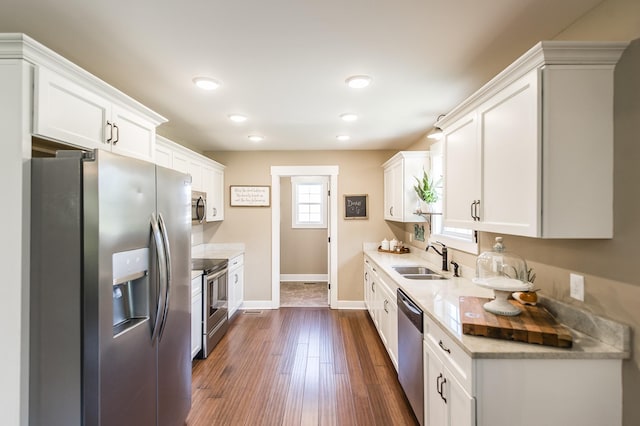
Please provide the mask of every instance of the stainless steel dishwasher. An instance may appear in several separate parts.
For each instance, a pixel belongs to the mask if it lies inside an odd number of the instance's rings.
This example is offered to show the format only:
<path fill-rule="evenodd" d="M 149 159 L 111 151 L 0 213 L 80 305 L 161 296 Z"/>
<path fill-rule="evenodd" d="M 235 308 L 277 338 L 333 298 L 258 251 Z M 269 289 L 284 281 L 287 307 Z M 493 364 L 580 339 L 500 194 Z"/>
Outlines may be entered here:
<path fill-rule="evenodd" d="M 402 290 L 398 289 L 397 294 L 398 318 L 398 379 L 420 425 L 424 425 L 424 384 L 423 361 L 423 312 Z"/>

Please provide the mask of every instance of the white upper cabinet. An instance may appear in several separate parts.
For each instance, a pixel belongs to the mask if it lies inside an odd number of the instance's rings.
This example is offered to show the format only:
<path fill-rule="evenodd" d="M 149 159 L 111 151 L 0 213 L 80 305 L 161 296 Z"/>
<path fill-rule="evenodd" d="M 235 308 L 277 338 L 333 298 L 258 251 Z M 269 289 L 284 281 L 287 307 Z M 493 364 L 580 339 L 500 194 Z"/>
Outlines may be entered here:
<path fill-rule="evenodd" d="M 415 214 L 418 207 L 418 198 L 414 188 L 416 182 L 415 178 L 421 178 L 423 175 L 423 171 L 430 172 L 429 153 L 426 151 L 401 151 L 383 164 L 384 170 L 384 219 L 399 222 L 423 222 L 424 218 Z"/>
<path fill-rule="evenodd" d="M 444 219 L 446 225 L 483 231 L 544 238 L 611 238 L 613 234 L 613 70 L 627 43 L 541 42 L 440 121 L 439 125 L 444 129 L 445 179 Z"/>
<path fill-rule="evenodd" d="M 192 190 L 204 192 L 207 194 L 207 202 L 206 219 L 208 222 L 215 221 L 222 221 L 224 218 L 224 166 L 217 162 L 190 150 L 162 136 L 158 136 L 155 150 L 156 164 L 158 164 L 181 172 L 190 174 L 192 178 Z"/>
<path fill-rule="evenodd" d="M 101 149 L 154 162 L 155 150 L 155 127 L 165 120 L 156 114 L 146 110 L 134 101 L 125 98 L 116 100 L 104 92 L 101 81 L 95 88 L 85 82 L 76 75 L 66 75 L 41 65 L 36 67 L 34 91 L 34 134 L 58 140 L 62 142 L 89 149 Z"/>
<path fill-rule="evenodd" d="M 477 121 L 475 113 L 470 113 L 451 125 L 447 130 L 444 141 L 444 166 L 446 181 L 444 188 L 443 207 L 449 225 L 459 227 L 471 227 L 475 225 L 472 209 L 477 205 L 473 203 L 480 198 L 480 170 L 479 151 L 477 133 Z"/>
<path fill-rule="evenodd" d="M 213 162 L 206 165 L 203 169 L 203 183 L 204 191 L 207 195 L 207 208 L 206 219 L 208 222 L 215 221 L 220 221 L 224 219 L 224 170 L 223 166 Z"/>

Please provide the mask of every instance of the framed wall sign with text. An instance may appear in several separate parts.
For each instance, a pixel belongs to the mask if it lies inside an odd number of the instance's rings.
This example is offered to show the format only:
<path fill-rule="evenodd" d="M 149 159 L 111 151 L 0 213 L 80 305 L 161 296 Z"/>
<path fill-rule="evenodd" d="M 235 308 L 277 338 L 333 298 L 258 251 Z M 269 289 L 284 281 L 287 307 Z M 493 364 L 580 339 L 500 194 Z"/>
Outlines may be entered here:
<path fill-rule="evenodd" d="M 234 207 L 239 206 L 262 207 L 270 207 L 270 185 L 258 185 L 248 186 L 230 185 L 230 206 Z"/>
<path fill-rule="evenodd" d="M 344 195 L 345 203 L 345 208 L 344 219 L 368 219 L 368 194 L 363 194 L 359 195 Z"/>

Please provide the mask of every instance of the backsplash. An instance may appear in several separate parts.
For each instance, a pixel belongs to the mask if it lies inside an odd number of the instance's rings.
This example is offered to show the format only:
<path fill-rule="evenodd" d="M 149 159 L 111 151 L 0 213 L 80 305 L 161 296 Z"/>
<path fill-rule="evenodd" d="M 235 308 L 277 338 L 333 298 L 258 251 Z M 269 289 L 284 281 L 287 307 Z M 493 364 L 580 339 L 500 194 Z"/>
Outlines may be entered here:
<path fill-rule="evenodd" d="M 192 225 L 191 240 L 191 245 L 192 247 L 203 244 L 204 242 L 204 236 L 203 238 L 204 230 L 204 225 L 200 224 L 201 225 Z"/>

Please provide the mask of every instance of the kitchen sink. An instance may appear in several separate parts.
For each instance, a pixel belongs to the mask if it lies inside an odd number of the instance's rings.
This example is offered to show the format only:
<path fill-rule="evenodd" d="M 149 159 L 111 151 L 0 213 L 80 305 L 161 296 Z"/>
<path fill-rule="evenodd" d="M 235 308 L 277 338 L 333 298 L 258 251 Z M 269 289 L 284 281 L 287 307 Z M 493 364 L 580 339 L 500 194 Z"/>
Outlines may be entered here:
<path fill-rule="evenodd" d="M 396 266 L 392 268 L 405 278 L 415 280 L 432 280 L 447 279 L 429 268 L 422 266 Z"/>
<path fill-rule="evenodd" d="M 397 272 L 402 275 L 438 275 L 436 271 L 434 271 L 429 268 L 422 266 L 394 266 L 393 269 Z"/>
<path fill-rule="evenodd" d="M 420 280 L 435 280 L 446 279 L 446 278 L 440 275 L 436 274 L 402 274 L 403 277 L 407 279 Z"/>

